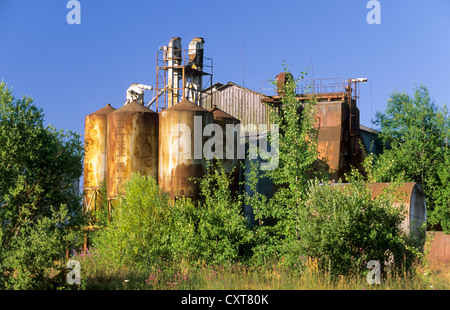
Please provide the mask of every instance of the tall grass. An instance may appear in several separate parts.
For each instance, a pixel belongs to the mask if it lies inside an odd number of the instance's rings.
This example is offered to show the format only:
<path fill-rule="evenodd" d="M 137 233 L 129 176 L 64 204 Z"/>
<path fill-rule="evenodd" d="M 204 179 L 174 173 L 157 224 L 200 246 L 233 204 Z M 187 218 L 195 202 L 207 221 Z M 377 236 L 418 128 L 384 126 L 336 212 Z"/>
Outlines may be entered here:
<path fill-rule="evenodd" d="M 432 270 L 422 265 L 417 265 L 413 274 L 393 275 L 382 279 L 381 284 L 370 285 L 364 276 L 348 276 L 330 277 L 324 272 L 319 270 L 317 262 L 309 258 L 301 268 L 290 268 L 275 261 L 265 266 L 256 267 L 238 263 L 227 265 L 209 265 L 202 261 L 192 263 L 182 262 L 171 262 L 163 260 L 151 266 L 142 267 L 134 266 L 127 266 L 115 267 L 100 263 L 96 256 L 98 255 L 94 249 L 79 253 L 76 258 L 81 262 L 82 282 L 80 289 L 91 290 L 99 289 L 108 290 L 374 290 L 429 290 L 438 289 L 445 290 L 449 289 L 450 269 L 447 265 L 438 270 Z"/>

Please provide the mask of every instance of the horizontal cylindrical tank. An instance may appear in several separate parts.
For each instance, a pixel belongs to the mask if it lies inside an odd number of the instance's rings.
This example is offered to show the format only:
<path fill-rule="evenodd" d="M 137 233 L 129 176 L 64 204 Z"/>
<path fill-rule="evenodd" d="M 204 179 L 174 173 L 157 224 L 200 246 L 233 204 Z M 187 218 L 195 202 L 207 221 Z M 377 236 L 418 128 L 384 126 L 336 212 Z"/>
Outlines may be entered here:
<path fill-rule="evenodd" d="M 399 228 L 406 234 L 422 239 L 424 236 L 421 231 L 421 227 L 427 220 L 426 202 L 422 186 L 418 183 L 414 182 L 405 182 L 396 187 L 391 183 L 368 183 L 367 185 L 371 192 L 372 198 L 374 198 L 385 192 L 391 186 L 396 190 L 392 192 L 394 199 L 392 207 L 399 207 L 403 205 L 403 209 L 405 217 Z M 333 185 L 338 185 L 347 186 L 347 183 L 339 184 L 341 183 L 333 183 Z"/>
<path fill-rule="evenodd" d="M 421 226 L 426 223 L 427 217 L 426 203 L 423 188 L 419 183 L 413 182 L 407 182 L 397 188 L 394 194 L 398 197 L 394 204 L 394 206 L 404 205 L 405 211 L 405 218 L 401 225 L 401 229 L 408 235 L 413 235 L 417 237 L 424 237 L 419 235 Z M 381 194 L 391 183 L 376 183 L 368 185 L 372 192 L 372 196 L 375 197 Z"/>
<path fill-rule="evenodd" d="M 107 151 L 107 197 L 110 202 L 118 196 L 121 192 L 123 184 L 128 181 L 133 173 L 139 173 L 143 175 L 150 176 L 156 179 L 158 168 L 158 133 L 159 129 L 158 118 L 158 114 L 140 104 L 135 101 L 133 101 L 108 115 L 107 126 L 107 136 L 108 140 Z"/>
<path fill-rule="evenodd" d="M 104 184 L 106 175 L 107 159 L 107 115 L 116 110 L 108 104 L 106 106 L 97 111 L 90 114 L 85 117 L 85 152 L 84 161 L 83 194 L 83 209 L 86 211 L 94 211 L 103 208 L 103 198 L 101 194 L 101 188 Z"/>
<path fill-rule="evenodd" d="M 212 123 L 213 115 L 207 110 L 197 105 L 186 99 L 185 99 L 175 105 L 159 112 L 159 153 L 158 182 L 160 187 L 163 191 L 168 192 L 171 197 L 178 197 L 199 198 L 199 189 L 198 184 L 188 178 L 198 178 L 203 176 L 206 171 L 206 161 L 203 157 L 203 149 L 206 139 L 203 135 L 203 130 L 205 126 Z"/>

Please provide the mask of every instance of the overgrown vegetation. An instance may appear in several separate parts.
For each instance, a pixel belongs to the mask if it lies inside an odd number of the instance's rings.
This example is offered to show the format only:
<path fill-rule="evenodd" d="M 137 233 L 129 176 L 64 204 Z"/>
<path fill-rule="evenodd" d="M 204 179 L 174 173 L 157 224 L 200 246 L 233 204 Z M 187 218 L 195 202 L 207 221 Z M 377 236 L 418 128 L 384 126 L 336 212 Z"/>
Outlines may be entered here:
<path fill-rule="evenodd" d="M 259 169 L 257 162 L 251 169 L 249 180 L 251 190 L 254 194 L 250 197 L 245 197 L 247 201 L 254 209 L 255 219 L 260 225 L 255 227 L 254 233 L 255 237 L 253 253 L 254 262 L 261 264 L 271 260 L 283 258 L 294 262 L 299 254 L 300 231 L 304 225 L 302 215 L 305 203 L 309 194 L 308 182 L 311 178 L 320 174 L 321 169 L 313 170 L 318 157 L 317 144 L 317 132 L 313 128 L 316 112 L 314 99 L 307 101 L 302 104 L 295 99 L 297 82 L 285 67 L 287 79 L 285 84 L 280 87 L 282 94 L 281 105 L 272 109 L 271 118 L 279 127 L 279 134 L 276 138 L 279 146 L 276 156 L 278 156 L 278 167 L 273 170 L 268 170 L 259 177 L 272 179 L 276 190 L 273 197 L 269 199 L 257 191 L 258 174 L 254 172 Z M 269 143 L 273 143 L 273 136 L 268 136 Z"/>
<path fill-rule="evenodd" d="M 450 234 L 450 190 L 449 186 L 450 174 L 450 151 L 449 147 L 450 131 L 450 120 L 447 105 L 439 108 L 431 98 L 428 89 L 423 86 L 415 87 L 413 96 L 403 92 L 393 92 L 388 102 L 387 109 L 383 112 L 378 112 L 374 123 L 380 127 L 382 141 L 386 147 L 378 157 L 374 157 L 373 174 L 374 180 L 378 182 L 389 182 L 393 180 L 405 182 L 419 182 L 424 188 L 427 204 L 429 228 L 441 228 Z"/>
<path fill-rule="evenodd" d="M 400 229 L 400 225 L 404 217 L 402 209 L 392 207 L 395 199 L 395 185 L 383 195 L 373 198 L 367 183 L 357 173 L 356 176 L 349 175 L 349 184 L 340 183 L 336 185 L 325 184 L 321 185 L 316 182 L 311 182 L 309 199 L 303 208 L 303 223 L 300 235 L 301 252 L 319 260 L 321 269 L 325 270 L 332 279 L 341 275 L 360 275 L 368 272 L 367 262 L 371 260 L 379 260 L 381 267 L 381 272 L 387 275 L 388 273 L 401 274 L 412 271 L 413 262 L 421 255 L 422 243 L 410 236 L 406 236 Z"/>
<path fill-rule="evenodd" d="M 76 133 L 59 131 L 51 126 L 44 126 L 44 112 L 34 104 L 32 98 L 15 99 L 2 81 L 0 85 L 0 243 L 0 287 L 16 289 L 41 289 L 48 286 L 48 270 L 54 267 L 55 262 L 64 259 L 66 249 L 75 245 L 75 227 L 81 221 L 80 196 L 77 190 L 79 179 L 82 173 L 82 145 L 79 137 Z"/>
<path fill-rule="evenodd" d="M 278 169 L 261 172 L 257 163 L 253 162 L 247 178 L 252 194 L 230 192 L 232 180 L 216 160 L 208 162 L 206 176 L 197 180 L 202 196 L 200 200 L 172 199 L 162 191 L 151 177 L 134 174 L 125 185 L 109 220 L 105 210 L 100 210 L 90 218 L 98 219 L 101 229 L 90 234 L 91 248 L 80 252 L 82 239 L 78 229 L 83 222 L 79 194 L 72 189 L 81 174 L 82 147 L 78 135 L 69 132 L 65 134 L 50 127 L 44 127 L 42 110 L 33 105 L 31 99 L 15 100 L 4 84 L 0 84 L 0 145 L 0 240 L 3 248 L 0 254 L 0 287 L 17 289 L 66 288 L 65 279 L 51 286 L 50 279 L 59 271 L 65 271 L 65 250 L 73 249 L 71 256 L 82 263 L 82 289 L 325 289 L 329 288 L 346 289 L 369 288 L 366 281 L 367 261 L 378 260 L 382 267 L 382 288 L 397 289 L 424 289 L 438 286 L 427 277 L 423 277 L 420 263 L 424 256 L 421 243 L 405 235 L 399 228 L 403 217 L 401 208 L 393 208 L 395 187 L 405 180 L 422 182 L 431 204 L 432 223 L 448 229 L 449 181 L 449 151 L 445 142 L 449 132 L 447 112 L 437 112 L 424 88 L 418 89 L 414 99 L 394 92 L 385 114 L 377 114 L 383 140 L 389 147 L 381 156 L 370 155 L 365 164 L 367 177 L 354 170 L 346 176 L 346 184 L 330 184 L 318 159 L 316 132 L 313 127 L 316 113 L 314 99 L 300 103 L 295 98 L 297 79 L 289 78 L 284 86 L 281 104 L 271 117 L 279 126 L 279 137 L 266 136 L 272 144 L 278 138 Z M 367 183 L 393 180 L 393 188 L 372 199 Z M 263 178 L 270 178 L 276 187 L 271 198 L 258 192 L 258 182 Z M 256 224 L 251 226 L 243 211 L 244 205 L 252 205 Z M 402 116 L 405 111 L 417 113 L 413 120 Z M 410 169 L 412 160 L 417 167 Z M 286 67 L 285 74 L 292 77 Z"/>
<path fill-rule="evenodd" d="M 250 239 L 250 233 L 245 219 L 242 214 L 239 201 L 233 198 L 229 190 L 230 180 L 228 175 L 222 170 L 213 170 L 209 164 L 210 173 L 200 180 L 201 191 L 204 198 L 201 202 L 195 203 L 188 199 L 171 200 L 166 193 L 161 192 L 154 179 L 150 177 L 134 174 L 125 187 L 125 194 L 118 199 L 118 204 L 113 213 L 113 220 L 106 230 L 99 232 L 93 239 L 94 247 L 114 265 L 134 265 L 147 266 L 159 262 L 163 259 L 175 261 L 187 260 L 192 261 L 205 261 L 216 264 L 223 264 L 238 260 L 243 252 L 245 245 Z"/>
<path fill-rule="evenodd" d="M 232 266 L 240 263 L 255 268 L 274 264 L 295 270 L 300 274 L 305 270 L 313 259 L 316 263 L 316 268 L 334 282 L 342 276 L 362 276 L 368 272 L 366 265 L 368 260 L 391 261 L 388 268 L 383 268 L 383 274 L 404 274 L 412 271 L 413 262 L 421 255 L 421 246 L 403 234 L 399 227 L 403 217 L 401 208 L 393 208 L 393 188 L 373 200 L 361 174 L 355 170 L 347 176 L 348 185 L 331 185 L 317 177 L 325 175 L 318 164 L 316 133 L 313 127 L 316 112 L 314 100 L 299 103 L 295 98 L 296 79 L 287 79 L 283 94 L 281 108 L 273 117 L 279 125 L 279 165 L 277 169 L 261 174 L 256 163 L 250 171 L 248 178 L 253 195 L 246 193 L 239 195 L 231 193 L 229 176 L 221 168 L 219 162 L 208 162 L 208 172 L 199 182 L 202 199 L 196 202 L 185 199 L 172 200 L 164 193 L 159 190 L 155 180 L 135 174 L 125 187 L 124 194 L 120 199 L 108 229 L 99 233 L 94 239 L 94 247 L 102 257 L 106 257 L 117 266 L 145 266 L 149 268 L 164 261 L 179 264 L 197 265 L 202 263 Z M 277 189 L 272 197 L 267 197 L 257 191 L 257 183 L 261 177 L 271 177 Z M 243 214 L 243 203 L 253 206 L 257 225 L 249 226 Z"/>
<path fill-rule="evenodd" d="M 82 280 L 81 289 L 93 290 L 97 289 L 118 290 L 248 290 L 325 290 L 333 289 L 342 290 L 445 290 L 449 289 L 450 270 L 442 269 L 430 271 L 421 265 L 417 265 L 417 271 L 414 275 L 392 274 L 385 276 L 379 285 L 368 285 L 365 275 L 351 274 L 332 279 L 319 267 L 320 261 L 313 258 L 299 257 L 296 264 L 287 267 L 277 260 L 263 266 L 238 263 L 228 265 L 209 264 L 203 261 L 189 263 L 185 261 L 177 262 L 163 259 L 159 262 L 145 268 L 137 268 L 133 266 L 114 268 L 99 263 L 101 254 L 95 249 L 89 249 L 78 253 L 77 258 L 80 262 L 82 267 Z"/>

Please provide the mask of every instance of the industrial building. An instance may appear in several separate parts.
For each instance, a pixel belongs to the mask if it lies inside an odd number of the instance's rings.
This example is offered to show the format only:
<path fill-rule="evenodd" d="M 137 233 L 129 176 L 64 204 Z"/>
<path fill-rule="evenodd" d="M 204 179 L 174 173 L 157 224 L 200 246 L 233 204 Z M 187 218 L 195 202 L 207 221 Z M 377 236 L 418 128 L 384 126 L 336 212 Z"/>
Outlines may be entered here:
<path fill-rule="evenodd" d="M 210 125 L 216 125 L 223 129 L 227 124 L 246 126 L 253 123 L 255 132 L 248 130 L 239 133 L 241 140 L 249 143 L 254 139 L 265 139 L 263 130 L 271 129 L 270 108 L 281 104 L 279 87 L 275 95 L 266 95 L 231 82 L 212 84 L 212 59 L 204 57 L 204 38 L 195 38 L 189 42 L 188 50 L 182 49 L 181 38 L 173 37 L 167 45 L 160 47 L 156 54 L 156 86 L 151 86 L 134 83 L 127 89 L 124 103 L 116 109 L 108 105 L 93 113 L 86 116 L 83 209 L 89 211 L 106 207 L 111 211 L 122 186 L 134 172 L 154 177 L 163 191 L 168 192 L 171 197 L 187 197 L 195 199 L 199 197 L 199 187 L 189 178 L 204 176 L 207 159 L 198 156 L 196 146 L 201 141 L 201 145 L 206 144 L 206 136 L 196 136 L 197 131 L 203 132 Z M 318 146 L 320 158 L 327 163 L 331 179 L 338 181 L 350 169 L 350 165 L 360 168 L 366 151 L 375 152 L 377 132 L 360 125 L 358 104 L 359 86 L 365 79 L 318 79 L 301 81 L 306 84 L 300 86 L 297 99 L 301 102 L 314 94 L 317 100 L 317 114 L 315 126 L 318 130 Z M 409 216 L 403 228 L 408 233 L 426 220 L 426 206 L 420 184 L 408 183 L 404 187 L 405 196 L 404 200 Z M 234 167 L 235 190 L 248 191 L 247 187 L 238 189 L 238 180 L 244 180 L 250 161 L 259 159 L 240 158 L 234 153 L 234 157 L 222 156 L 225 169 L 230 173 Z M 258 187 L 262 193 L 271 196 L 274 190 L 270 180 L 262 180 Z M 214 148 L 220 153 L 226 154 L 230 145 L 222 144 Z M 285 82 L 288 77 L 283 73 L 276 75 L 278 86 Z M 106 187 L 107 206 L 103 206 L 102 188 Z M 230 132 L 233 136 L 234 150 L 238 150 L 236 132 Z M 144 92 L 153 91 L 153 95 L 149 101 L 145 101 Z M 251 219 L 251 206 L 245 206 L 245 215 Z M 372 189 L 375 195 L 386 184 L 381 184 Z M 244 164 L 244 170 L 238 169 L 242 160 Z M 308 93 L 302 93 L 306 86 Z"/>

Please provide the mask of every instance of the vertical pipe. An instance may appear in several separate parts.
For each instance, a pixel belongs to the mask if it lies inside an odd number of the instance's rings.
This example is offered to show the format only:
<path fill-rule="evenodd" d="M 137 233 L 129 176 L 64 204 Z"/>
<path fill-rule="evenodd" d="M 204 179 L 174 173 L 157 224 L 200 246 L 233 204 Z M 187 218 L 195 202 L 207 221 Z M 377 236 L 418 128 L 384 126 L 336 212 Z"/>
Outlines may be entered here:
<path fill-rule="evenodd" d="M 192 84 L 193 85 L 189 85 L 190 89 L 188 90 L 190 94 L 192 94 L 190 99 L 194 104 L 201 105 L 200 100 L 201 100 L 202 82 L 203 65 L 204 43 L 204 39 L 197 37 L 192 39 L 189 45 L 188 53 L 189 61 L 189 66 L 193 69 L 190 73 L 188 77 Z"/>
<path fill-rule="evenodd" d="M 157 51 L 156 56 L 156 67 L 155 65 L 156 71 L 156 91 L 157 93 L 159 89 L 158 85 L 159 87 L 158 80 L 159 80 L 158 75 L 158 70 L 159 72 L 158 65 L 158 54 L 159 54 Z M 156 112 L 158 112 L 158 99 L 159 99 L 157 96 L 156 101 Z"/>
<path fill-rule="evenodd" d="M 175 68 L 181 65 L 182 55 L 181 42 L 181 38 L 175 37 L 170 40 L 168 47 L 168 52 L 167 63 L 168 67 L 167 71 L 168 79 L 168 90 L 169 88 L 168 97 L 168 107 L 170 107 L 178 102 L 179 98 L 179 68 Z"/>
<path fill-rule="evenodd" d="M 245 83 L 244 80 L 245 82 L 244 73 L 244 44 L 243 29 L 243 25 L 241 25 L 241 29 L 242 43 L 242 75 L 243 79 L 242 86 L 245 87 Z"/>

